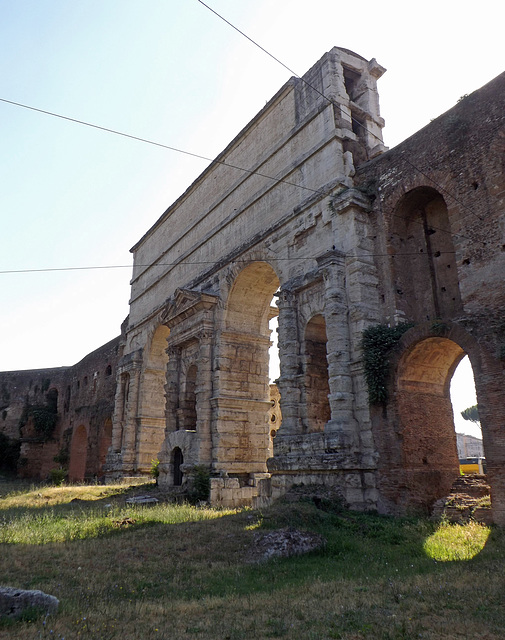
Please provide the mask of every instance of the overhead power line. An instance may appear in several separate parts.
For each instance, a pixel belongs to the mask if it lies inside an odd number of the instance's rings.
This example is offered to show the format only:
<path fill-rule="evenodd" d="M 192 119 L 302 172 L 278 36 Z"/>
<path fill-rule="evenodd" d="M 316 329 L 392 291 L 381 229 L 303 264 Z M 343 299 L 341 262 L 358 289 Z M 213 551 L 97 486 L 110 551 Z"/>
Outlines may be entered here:
<path fill-rule="evenodd" d="M 17 102 L 0 98 L 0 102 L 2 102 L 33 111 L 96 129 L 117 135 L 151 145 L 167 149 L 179 153 L 221 165 L 247 173 L 260 176 L 271 180 L 277 183 L 282 183 L 297 187 L 315 193 L 321 193 L 320 190 L 314 189 L 285 180 L 273 177 L 254 170 L 247 169 L 222 161 L 184 150 L 151 140 L 85 121 Z"/>
<path fill-rule="evenodd" d="M 302 76 L 291 69 L 284 63 L 249 36 L 204 2 L 201 0 L 196 0 L 202 5 L 239 33 L 267 55 L 295 76 L 315 92 L 323 98 L 330 104 L 335 105 L 335 101 L 329 98 L 310 83 Z M 480 220 L 484 220 L 481 217 L 445 188 L 407 159 L 404 159 L 406 163 L 425 177 L 442 191 Z M 351 112 L 351 118 L 354 124 L 360 127 L 370 135 L 383 144 L 383 140 L 373 132 L 368 129 L 363 123 L 353 117 Z"/>
<path fill-rule="evenodd" d="M 140 142 L 172 151 L 212 163 L 219 164 L 252 175 L 257 175 L 273 181 L 275 184 L 282 183 L 314 193 L 324 195 L 320 189 L 315 189 L 253 170 L 242 167 L 220 160 L 184 150 L 173 146 L 79 119 L 4 98 L 0 98 L 0 102 L 85 126 Z M 284 63 L 207 4 L 201 0 L 196 0 L 267 55 L 300 80 L 330 104 L 336 103 Z M 70 271 L 102 269 L 131 268 L 131 265 L 105 265 L 95 266 L 10 270 L 0 270 L 0 274 L 45 272 L 58 271 Z M 467 206 L 446 189 L 408 159 L 403 158 L 404 161 L 435 185 L 440 190 L 480 219 L 482 219 Z M 361 122 L 355 119 L 356 124 L 382 143 L 381 139 Z M 473 241 L 474 239 L 467 235 L 459 233 L 453 233 L 452 235 Z M 214 264 L 214 261 L 204 262 L 186 262 L 176 264 Z M 403 216 L 396 214 L 391 210 L 383 212 L 403 220 Z M 437 227 L 432 227 L 447 234 L 452 232 L 449 230 Z M 367 254 L 371 256 L 379 257 L 384 254 Z M 144 267 L 154 265 L 134 265 Z M 420 255 L 415 253 L 402 255 Z M 171 266 L 170 264 L 160 265 L 158 266 Z M 386 254 L 390 255 L 401 255 L 399 254 Z"/>
<path fill-rule="evenodd" d="M 144 143 L 162 148 L 224 166 L 253 175 L 257 175 L 273 181 L 276 184 L 285 184 L 318 194 L 325 195 L 320 189 L 315 189 L 283 179 L 274 177 L 260 172 L 256 170 L 247 169 L 227 162 L 191 152 L 169 145 L 93 123 L 36 107 L 3 98 L 0 98 L 1 102 L 32 111 L 102 131 Z M 466 239 L 473 240 L 471 237 L 460 233 L 454 233 L 453 235 Z M 443 228 L 433 227 L 438 230 L 447 233 L 451 233 L 451 231 Z M 324 95 L 307 82 L 307 84 L 323 97 L 328 100 Z M 403 218 L 391 211 L 386 211 L 394 217 Z M 0 273 L 6 273 L 6 271 L 0 271 Z M 411 163 L 407 161 L 410 164 L 415 168 Z"/>
<path fill-rule="evenodd" d="M 71 267 L 62 267 L 42 268 L 24 269 L 0 270 L 0 275 L 5 274 L 13 274 L 53 272 L 80 271 L 118 269 L 126 268 L 130 269 L 134 266 L 136 268 L 148 268 L 193 265 L 212 265 L 219 264 L 222 260 L 211 260 L 207 261 L 191 260 L 182 260 L 178 262 L 168 262 L 148 264 L 139 264 L 95 265 Z M 369 253 L 352 255 L 348 254 L 348 257 L 410 257 L 416 256 L 420 257 L 432 255 L 427 252 L 401 252 L 396 253 Z M 315 256 L 308 256 L 304 257 L 298 257 L 286 258 L 278 257 L 272 258 L 273 261 L 284 262 L 294 261 L 299 262 L 305 260 L 316 260 Z M 250 264 L 254 260 L 248 259 L 230 259 L 228 262 L 238 264 Z M 455 255 L 455 251 L 449 251 L 445 252 L 437 252 L 437 257 L 444 255 Z"/>

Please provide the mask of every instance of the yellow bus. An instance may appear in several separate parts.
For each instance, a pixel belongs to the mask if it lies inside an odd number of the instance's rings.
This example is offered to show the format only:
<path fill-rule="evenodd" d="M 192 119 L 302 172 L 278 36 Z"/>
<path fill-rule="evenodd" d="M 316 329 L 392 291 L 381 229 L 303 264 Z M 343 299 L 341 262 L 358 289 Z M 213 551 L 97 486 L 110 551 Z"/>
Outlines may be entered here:
<path fill-rule="evenodd" d="M 476 474 L 484 475 L 486 472 L 486 463 L 485 458 L 473 457 L 471 458 L 467 458 L 459 459 L 459 463 L 460 471 L 463 475 Z"/>

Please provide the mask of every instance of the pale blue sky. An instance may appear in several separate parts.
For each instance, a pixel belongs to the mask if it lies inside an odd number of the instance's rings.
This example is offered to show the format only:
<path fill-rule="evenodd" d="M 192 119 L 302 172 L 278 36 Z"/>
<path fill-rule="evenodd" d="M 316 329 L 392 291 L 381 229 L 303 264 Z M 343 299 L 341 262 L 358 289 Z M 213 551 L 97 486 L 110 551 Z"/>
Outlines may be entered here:
<path fill-rule="evenodd" d="M 24 103 L 210 157 L 220 152 L 291 75 L 195 0 L 82 0 L 0 0 L 0 98 Z M 206 162 L 2 103 L 0 103 L 0 197 L 1 235 L 0 270 L 123 264 L 131 264 L 130 247 L 205 167 Z M 495 1 L 470 2 L 446 0 L 417 3 L 365 0 L 355 5 L 334 0 L 209 0 L 209 4 L 301 75 L 333 45 L 347 47 L 369 59 L 374 57 L 389 70 L 379 82 L 386 145 L 393 146 L 454 104 L 461 95 L 473 91 L 504 70 L 502 24 Z M 114 336 L 128 311 L 130 268 L 106 271 L 0 274 L 0 370 L 70 365 Z"/>

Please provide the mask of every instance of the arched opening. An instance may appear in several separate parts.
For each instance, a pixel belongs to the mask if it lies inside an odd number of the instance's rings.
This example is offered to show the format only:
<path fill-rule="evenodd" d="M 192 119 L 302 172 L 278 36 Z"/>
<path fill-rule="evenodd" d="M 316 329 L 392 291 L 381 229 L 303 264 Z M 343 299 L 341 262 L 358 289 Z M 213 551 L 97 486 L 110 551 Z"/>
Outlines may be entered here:
<path fill-rule="evenodd" d="M 321 315 L 315 315 L 306 326 L 304 345 L 304 360 L 305 378 L 304 382 L 306 415 L 305 432 L 319 432 L 324 431 L 325 424 L 331 419 L 331 411 L 328 397 L 330 393 L 328 367 L 326 349 L 327 340 L 325 318 Z"/>
<path fill-rule="evenodd" d="M 197 426 L 197 412 L 196 389 L 196 385 L 198 369 L 196 365 L 191 365 L 188 369 L 186 376 L 183 396 L 182 399 L 181 425 L 184 430 L 196 430 Z"/>
<path fill-rule="evenodd" d="M 460 467 L 468 459 L 477 459 L 474 465 L 480 466 L 482 471 L 486 463 L 478 460 L 484 458 L 484 453 L 480 420 L 466 419 L 461 414 L 477 404 L 475 385 L 473 371 L 469 358 L 467 356 L 461 360 L 451 380 L 450 389 L 454 418 Z"/>
<path fill-rule="evenodd" d="M 183 464 L 184 460 L 182 450 L 178 447 L 174 447 L 172 454 L 173 476 L 173 486 L 181 486 L 183 478 L 183 473 L 181 468 Z"/>
<path fill-rule="evenodd" d="M 456 369 L 466 354 L 462 347 L 451 339 L 443 337 L 427 337 L 411 345 L 401 357 L 397 367 L 395 397 L 390 409 L 395 409 L 389 419 L 393 421 L 386 434 L 376 431 L 381 456 L 380 466 L 386 492 L 393 501 L 407 509 L 416 509 L 429 513 L 435 501 L 448 495 L 455 481 L 460 475 L 456 432 L 450 390 L 451 380 Z"/>
<path fill-rule="evenodd" d="M 392 259 L 397 308 L 403 312 L 408 320 L 420 322 L 437 318 L 449 318 L 462 308 L 458 280 L 454 247 L 447 207 L 441 193 L 430 187 L 420 187 L 409 192 L 400 201 L 396 209 L 391 239 Z"/>
<path fill-rule="evenodd" d="M 85 425 L 81 425 L 76 428 L 73 434 L 70 453 L 69 476 L 69 480 L 75 482 L 82 482 L 85 477 L 87 454 L 87 431 Z"/>
<path fill-rule="evenodd" d="M 156 458 L 164 439 L 165 425 L 165 399 L 166 369 L 168 361 L 167 348 L 167 341 L 170 331 L 166 325 L 159 325 L 154 332 L 145 365 L 142 373 L 139 414 L 139 436 L 137 442 L 137 471 L 148 472 L 150 468 L 152 459 Z"/>
<path fill-rule="evenodd" d="M 230 292 L 225 312 L 225 327 L 221 335 L 218 381 L 219 385 L 217 456 L 219 468 L 226 468 L 228 472 L 242 474 L 266 471 L 266 461 L 269 456 L 270 443 L 269 412 L 270 407 L 269 356 L 271 329 L 268 324 L 277 314 L 277 308 L 271 304 L 274 294 L 278 289 L 280 282 L 273 268 L 265 262 L 255 262 L 244 268 L 237 276 Z"/>

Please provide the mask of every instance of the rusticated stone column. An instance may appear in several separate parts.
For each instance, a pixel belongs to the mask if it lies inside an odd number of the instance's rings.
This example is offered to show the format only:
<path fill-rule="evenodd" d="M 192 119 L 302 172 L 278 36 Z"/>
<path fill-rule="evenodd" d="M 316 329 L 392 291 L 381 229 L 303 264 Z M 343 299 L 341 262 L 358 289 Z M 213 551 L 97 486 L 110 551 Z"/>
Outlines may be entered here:
<path fill-rule="evenodd" d="M 334 249 L 317 259 L 323 274 L 325 289 L 325 316 L 327 339 L 327 355 L 330 393 L 329 398 L 331 413 L 331 418 L 325 427 L 325 431 L 335 442 L 335 446 L 342 446 L 357 447 L 359 443 L 358 425 L 354 415 L 353 401 L 354 403 L 351 367 L 350 339 L 348 319 L 348 308 L 345 287 L 345 255 Z"/>
<path fill-rule="evenodd" d="M 282 289 L 277 295 L 277 304 L 279 308 L 278 325 L 278 343 L 280 363 L 280 376 L 278 380 L 278 386 L 280 394 L 280 404 L 282 412 L 282 423 L 278 432 L 277 439 L 283 436 L 296 435 L 301 433 L 300 402 L 301 398 L 299 369 L 300 351 L 297 316 L 296 297 L 294 293 L 287 289 Z"/>

